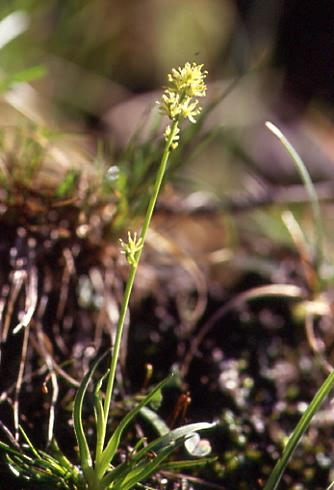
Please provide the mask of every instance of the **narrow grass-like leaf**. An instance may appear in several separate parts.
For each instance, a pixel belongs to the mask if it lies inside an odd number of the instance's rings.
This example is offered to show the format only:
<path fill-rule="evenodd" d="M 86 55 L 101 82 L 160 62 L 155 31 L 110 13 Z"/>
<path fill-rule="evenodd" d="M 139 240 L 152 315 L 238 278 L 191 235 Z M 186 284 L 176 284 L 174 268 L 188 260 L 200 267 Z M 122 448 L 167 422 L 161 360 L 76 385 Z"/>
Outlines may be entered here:
<path fill-rule="evenodd" d="M 155 397 L 157 392 L 162 389 L 165 385 L 169 383 L 171 378 L 174 375 L 172 374 L 164 380 L 159 383 L 146 397 L 123 418 L 116 428 L 113 434 L 110 438 L 106 447 L 101 456 L 100 460 L 96 460 L 96 465 L 99 479 L 101 479 L 106 471 L 116 452 L 118 448 L 123 432 L 136 416 L 140 412 L 141 408 L 148 404 Z"/>
<path fill-rule="evenodd" d="M 209 429 L 217 425 L 204 422 L 191 424 L 176 429 L 163 436 L 156 439 L 141 449 L 133 452 L 125 463 L 119 465 L 107 474 L 102 480 L 102 488 L 106 488 L 113 483 L 113 489 L 117 488 L 120 481 L 124 482 L 125 475 L 132 475 L 127 477 L 134 484 L 147 478 L 153 474 L 161 466 L 163 462 L 178 446 L 182 445 L 187 438 L 192 436 L 196 431 Z M 196 460 L 198 464 L 203 464 L 209 461 L 208 457 Z M 122 484 L 119 488 L 123 490 Z M 195 465 L 190 463 L 190 467 Z M 133 488 L 127 486 L 124 488 Z"/>
<path fill-rule="evenodd" d="M 186 425 L 173 430 L 162 436 L 154 440 L 145 447 L 134 456 L 134 459 L 140 459 L 147 453 L 152 451 L 157 452 L 180 440 L 183 440 L 191 436 L 198 431 L 210 429 L 216 426 L 216 423 L 200 422 Z"/>
<path fill-rule="evenodd" d="M 40 454 L 37 450 L 33 445 L 28 436 L 24 430 L 22 426 L 20 426 L 19 429 L 23 436 L 31 451 L 36 458 L 40 458 Z"/>
<path fill-rule="evenodd" d="M 200 458 L 185 460 L 170 461 L 162 464 L 161 467 L 161 471 L 175 471 L 179 472 L 181 470 L 187 469 L 196 468 L 215 462 L 217 459 L 217 457 L 200 457 Z"/>
<path fill-rule="evenodd" d="M 79 447 L 80 458 L 82 469 L 86 475 L 88 474 L 93 465 L 87 440 L 84 431 L 82 421 L 82 410 L 84 398 L 89 384 L 96 369 L 98 365 L 102 360 L 109 352 L 106 352 L 95 362 L 91 368 L 84 377 L 76 394 L 74 402 L 73 417 L 74 429 L 77 440 Z"/>
<path fill-rule="evenodd" d="M 60 463 L 63 468 L 66 468 L 72 470 L 75 468 L 69 460 L 60 449 L 56 440 L 52 440 L 51 445 L 52 453 L 54 458 Z"/>
<path fill-rule="evenodd" d="M 0 441 L 0 447 L 3 451 L 8 465 L 13 474 L 23 480 L 27 480 L 32 483 L 36 483 L 40 489 L 45 488 L 48 490 L 51 488 L 57 488 L 67 490 L 78 490 L 86 488 L 82 476 L 77 468 L 71 464 L 63 454 L 56 447 L 56 453 L 55 457 L 42 451 L 37 452 L 29 440 L 28 448 L 24 448 L 24 452 L 10 446 Z M 31 456 L 26 452 L 31 451 Z"/>
<path fill-rule="evenodd" d="M 153 441 L 140 451 L 130 458 L 126 464 L 123 464 L 123 468 L 119 467 L 105 477 L 104 481 L 109 484 L 113 483 L 113 489 L 119 488 L 119 490 L 129 490 L 139 483 L 153 475 L 157 470 L 189 468 L 205 464 L 215 459 L 213 458 L 201 458 L 196 460 L 188 461 L 164 463 L 165 460 L 174 452 L 176 448 L 182 445 L 187 438 L 191 437 L 194 433 L 194 429 L 198 430 L 212 428 L 216 424 L 200 423 L 195 423 L 176 429 L 168 434 Z M 122 479 L 122 473 L 128 473 L 126 479 Z"/>
<path fill-rule="evenodd" d="M 105 421 L 101 391 L 102 384 L 104 380 L 109 374 L 109 369 L 101 378 L 97 384 L 94 391 L 94 409 L 96 425 L 96 459 L 98 459 L 102 453 L 103 447 L 104 433 Z"/>
<path fill-rule="evenodd" d="M 266 126 L 279 140 L 291 158 L 299 173 L 309 198 L 312 210 L 315 229 L 315 241 L 318 264 L 320 263 L 323 255 L 323 230 L 320 205 L 316 190 L 305 164 L 296 150 L 279 128 L 269 121 L 266 122 Z"/>
<path fill-rule="evenodd" d="M 309 426 L 313 417 L 319 409 L 321 405 L 334 386 L 334 370 L 329 375 L 316 394 L 298 423 L 290 437 L 286 445 L 280 458 L 277 462 L 263 490 L 275 490 L 279 483 L 285 470 L 287 465 L 291 458 L 301 438 Z"/>
<path fill-rule="evenodd" d="M 123 475 L 117 475 L 117 479 L 115 474 L 109 474 L 102 480 L 105 485 L 103 488 L 108 488 L 108 485 L 112 485 L 113 490 L 129 490 L 135 487 L 135 485 L 145 480 L 154 474 L 160 467 L 165 459 L 167 459 L 172 452 L 176 449 L 177 445 L 176 442 L 162 451 L 157 455 L 150 459 L 146 458 L 136 464 L 133 462 L 129 462 L 128 466 L 124 468 Z"/>
<path fill-rule="evenodd" d="M 15 448 L 7 444 L 2 441 L 0 441 L 0 447 L 6 455 L 8 453 L 20 457 L 22 457 L 22 459 L 26 459 L 25 458 L 30 461 L 32 459 L 30 458 L 22 452 Z"/>

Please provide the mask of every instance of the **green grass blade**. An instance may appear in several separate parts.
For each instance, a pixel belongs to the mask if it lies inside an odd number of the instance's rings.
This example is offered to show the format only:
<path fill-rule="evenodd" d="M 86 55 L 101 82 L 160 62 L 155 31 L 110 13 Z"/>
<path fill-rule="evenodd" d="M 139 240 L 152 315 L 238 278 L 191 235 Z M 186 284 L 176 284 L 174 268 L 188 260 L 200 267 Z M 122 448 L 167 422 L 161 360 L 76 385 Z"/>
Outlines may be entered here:
<path fill-rule="evenodd" d="M 120 442 L 122 435 L 124 431 L 137 415 L 140 412 L 141 408 L 148 404 L 164 386 L 170 382 L 170 380 L 173 375 L 170 375 L 156 386 L 146 397 L 123 418 L 116 428 L 113 434 L 110 438 L 106 447 L 101 456 L 100 460 L 96 460 L 96 465 L 98 473 L 98 477 L 102 478 L 114 456 L 116 452 Z"/>
<path fill-rule="evenodd" d="M 185 439 L 189 436 L 194 433 L 194 430 L 202 430 L 210 428 L 216 425 L 207 423 L 195 423 L 181 427 L 158 439 L 138 453 L 130 459 L 126 468 L 124 477 L 112 478 L 107 474 L 106 481 L 110 483 L 114 482 L 113 490 L 129 490 L 135 487 L 136 484 L 145 480 L 161 469 L 180 469 L 197 467 L 215 459 L 213 458 L 200 458 L 194 462 L 194 460 L 177 462 L 170 462 L 165 465 L 164 462 L 177 448 L 182 445 Z M 148 454 L 155 454 L 153 459 L 148 457 Z M 153 446 L 156 451 L 150 450 Z"/>
<path fill-rule="evenodd" d="M 291 158 L 299 173 L 308 195 L 312 210 L 313 218 L 315 226 L 315 243 L 318 265 L 321 261 L 323 256 L 323 230 L 320 205 L 316 190 L 305 164 L 293 146 L 277 126 L 270 122 L 266 122 L 266 126 L 279 140 Z"/>
<path fill-rule="evenodd" d="M 113 483 L 112 490 L 129 490 L 135 487 L 139 483 L 145 480 L 154 474 L 160 468 L 163 463 L 176 448 L 178 444 L 173 444 L 166 448 L 157 455 L 151 460 L 146 459 L 135 465 L 128 467 L 124 473 L 124 476 L 119 478 L 116 480 L 111 480 L 107 474 L 105 481 L 109 483 L 109 484 Z"/>
<path fill-rule="evenodd" d="M 63 468 L 67 468 L 69 470 L 73 470 L 73 465 L 61 450 L 58 445 L 57 441 L 54 439 L 51 444 L 52 454 L 55 460 L 57 460 Z"/>
<path fill-rule="evenodd" d="M 173 430 L 162 436 L 154 440 L 137 453 L 133 458 L 134 460 L 138 460 L 142 458 L 146 453 L 154 451 L 154 452 L 158 452 L 168 447 L 176 442 L 184 439 L 198 431 L 210 429 L 216 426 L 216 423 L 201 422 L 185 425 Z"/>
<path fill-rule="evenodd" d="M 33 460 L 32 459 L 24 453 L 17 449 L 7 444 L 2 441 L 0 441 L 0 448 L 6 456 L 6 454 L 11 454 L 29 462 Z"/>
<path fill-rule="evenodd" d="M 196 468 L 196 469 L 202 466 L 214 463 L 219 458 L 215 457 L 207 457 L 203 458 L 185 460 L 169 461 L 161 465 L 161 471 L 168 471 L 179 472 L 182 470 Z"/>
<path fill-rule="evenodd" d="M 74 402 L 73 415 L 74 430 L 77 440 L 79 447 L 80 459 L 82 468 L 84 472 L 89 471 L 90 468 L 92 468 L 93 464 L 87 440 L 84 431 L 82 421 L 82 410 L 84 398 L 89 384 L 96 369 L 98 365 L 102 360 L 109 352 L 106 352 L 95 362 L 91 368 L 84 377 L 76 394 Z"/>
<path fill-rule="evenodd" d="M 104 433 L 105 421 L 101 391 L 102 384 L 105 379 L 109 373 L 109 369 L 101 378 L 97 384 L 94 393 L 94 409 L 96 425 L 96 459 L 98 459 L 102 453 L 103 449 Z"/>
<path fill-rule="evenodd" d="M 292 456 L 301 438 L 309 426 L 313 417 L 318 410 L 325 399 L 333 388 L 334 386 L 334 370 L 329 375 L 316 394 L 291 435 L 281 456 L 277 462 L 263 490 L 275 490 L 279 483 L 288 463 Z"/>
<path fill-rule="evenodd" d="M 31 451 L 33 455 L 37 458 L 41 458 L 40 454 L 37 450 L 33 445 L 28 436 L 24 430 L 22 426 L 20 426 L 19 429 L 23 436 Z"/>

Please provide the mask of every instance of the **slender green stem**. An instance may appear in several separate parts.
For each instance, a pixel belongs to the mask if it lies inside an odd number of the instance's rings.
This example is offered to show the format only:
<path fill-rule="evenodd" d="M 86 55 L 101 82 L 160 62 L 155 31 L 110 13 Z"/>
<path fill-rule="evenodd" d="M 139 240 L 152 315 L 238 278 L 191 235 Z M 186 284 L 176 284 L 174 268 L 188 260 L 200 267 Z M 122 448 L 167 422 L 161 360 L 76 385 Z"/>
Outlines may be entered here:
<path fill-rule="evenodd" d="M 151 197 L 149 202 L 148 207 L 143 224 L 140 236 L 142 240 L 140 249 L 136 252 L 134 264 L 130 265 L 130 271 L 125 290 L 121 307 L 119 320 L 117 327 L 110 368 L 103 409 L 104 413 L 104 426 L 102 432 L 102 440 L 98 441 L 97 447 L 100 447 L 96 458 L 98 459 L 103 449 L 106 433 L 106 429 L 108 417 L 114 385 L 123 331 L 128 307 L 142 251 L 149 227 L 155 206 L 160 190 L 170 153 L 173 140 L 178 128 L 178 121 L 174 120 L 171 126 L 171 131 L 164 150 Z"/>
<path fill-rule="evenodd" d="M 334 386 L 334 371 L 332 371 L 321 386 L 298 423 L 290 437 L 286 445 L 280 458 L 277 462 L 263 490 L 275 490 L 278 486 L 284 471 L 294 452 L 301 438 L 309 426 L 313 417 L 318 410 L 325 399 Z"/>
<path fill-rule="evenodd" d="M 155 206 L 160 190 L 163 178 L 165 172 L 171 149 L 171 145 L 178 128 L 178 120 L 174 120 L 171 126 L 171 131 L 168 139 L 165 146 L 157 176 L 146 214 L 140 235 L 144 244 L 147 234 L 153 213 Z M 137 253 L 136 260 L 137 264 L 138 264 L 143 246 Z"/>

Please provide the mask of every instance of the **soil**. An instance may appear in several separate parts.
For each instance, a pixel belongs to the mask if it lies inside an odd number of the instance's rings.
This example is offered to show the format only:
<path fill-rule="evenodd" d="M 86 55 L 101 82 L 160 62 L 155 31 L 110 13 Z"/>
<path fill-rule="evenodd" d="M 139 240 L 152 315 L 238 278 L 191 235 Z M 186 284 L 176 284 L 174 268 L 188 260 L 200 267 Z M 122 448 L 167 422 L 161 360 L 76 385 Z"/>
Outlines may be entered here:
<path fill-rule="evenodd" d="M 303 315 L 298 314 L 301 302 L 285 298 L 260 298 L 245 302 L 241 293 L 273 283 L 267 274 L 251 271 L 237 272 L 229 265 L 229 281 L 221 285 L 223 279 L 207 265 L 201 271 L 206 283 L 205 301 L 194 318 L 188 313 L 197 309 L 200 295 L 189 279 L 177 257 L 168 263 L 149 263 L 153 252 L 147 251 L 131 308 L 131 321 L 123 351 L 122 368 L 118 376 L 118 399 L 131 397 L 175 371 L 178 382 L 167 390 L 159 414 L 172 427 L 192 421 L 217 421 L 217 427 L 207 434 L 216 460 L 202 468 L 189 473 L 189 481 L 165 473 L 151 484 L 160 489 L 223 489 L 228 490 L 261 489 L 282 450 L 283 444 L 326 376 L 326 366 L 319 352 L 314 354 L 304 327 Z M 30 222 L 18 225 L 5 218 L 1 224 L 1 312 L 3 320 L 1 362 L 1 422 L 14 433 L 14 407 L 18 401 L 20 422 L 37 448 L 45 449 L 53 390 L 52 381 L 47 366 L 53 365 L 57 371 L 60 390 L 55 406 L 56 421 L 54 429 L 59 446 L 73 459 L 75 442 L 71 425 L 71 406 L 77 382 L 97 355 L 109 348 L 113 325 L 127 268 L 119 261 L 117 247 L 79 237 L 75 231 L 76 213 L 74 217 L 56 228 Z M 321 411 L 300 444 L 279 487 L 283 490 L 325 489 L 332 479 L 332 439 L 328 434 L 333 418 L 329 402 Z M 276 265 L 284 271 L 284 282 L 299 286 L 305 283 L 300 260 L 291 250 L 267 249 L 267 255 L 273 254 Z M 325 317 L 315 323 L 315 334 L 322 338 L 324 354 L 329 357 L 333 340 L 330 318 Z M 29 489 L 11 475 L 2 460 L 0 488 Z M 13 330 L 29 307 L 33 308 L 32 322 L 14 335 Z M 153 366 L 153 375 L 149 382 L 145 381 L 148 365 Z M 141 288 L 146 276 L 150 278 L 151 287 Z M 0 438 L 9 442 L 3 429 Z M 24 341 L 28 342 L 24 354 Z M 22 354 L 25 358 L 23 371 Z"/>

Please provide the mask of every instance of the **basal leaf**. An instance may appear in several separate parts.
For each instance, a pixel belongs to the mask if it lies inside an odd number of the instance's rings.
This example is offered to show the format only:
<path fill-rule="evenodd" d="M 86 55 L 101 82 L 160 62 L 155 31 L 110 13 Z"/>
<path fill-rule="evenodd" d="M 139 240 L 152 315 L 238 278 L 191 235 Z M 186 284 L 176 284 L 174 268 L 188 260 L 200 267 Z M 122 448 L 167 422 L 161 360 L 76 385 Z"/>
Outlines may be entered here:
<path fill-rule="evenodd" d="M 91 368 L 84 377 L 75 396 L 73 412 L 73 420 L 75 433 L 79 447 L 80 459 L 82 467 L 84 473 L 88 471 L 93 465 L 87 440 L 84 431 L 82 421 L 82 410 L 84 398 L 89 384 L 96 369 L 98 365 L 102 360 L 109 352 L 106 352 L 95 362 Z"/>
<path fill-rule="evenodd" d="M 150 443 L 144 448 L 134 456 L 139 459 L 143 457 L 145 453 L 151 451 L 158 452 L 179 440 L 184 440 L 189 437 L 193 436 L 193 434 L 199 431 L 209 429 L 215 427 L 216 423 L 200 422 L 186 425 L 178 428 L 171 431 L 167 434 L 156 439 Z"/>
<path fill-rule="evenodd" d="M 170 382 L 170 380 L 173 375 L 171 375 L 158 384 L 146 397 L 123 418 L 116 428 L 113 434 L 110 438 L 106 447 L 102 454 L 100 461 L 96 460 L 96 465 L 98 468 L 98 477 L 101 478 L 104 474 L 113 458 L 116 452 L 120 442 L 123 432 L 138 414 L 140 412 L 141 408 L 150 403 L 151 400 L 155 397 L 157 392 L 162 390 L 165 385 Z"/>

